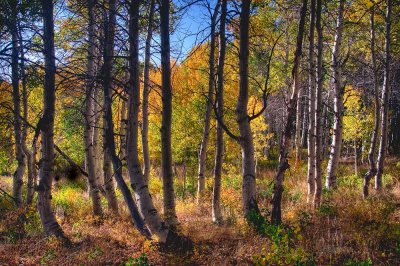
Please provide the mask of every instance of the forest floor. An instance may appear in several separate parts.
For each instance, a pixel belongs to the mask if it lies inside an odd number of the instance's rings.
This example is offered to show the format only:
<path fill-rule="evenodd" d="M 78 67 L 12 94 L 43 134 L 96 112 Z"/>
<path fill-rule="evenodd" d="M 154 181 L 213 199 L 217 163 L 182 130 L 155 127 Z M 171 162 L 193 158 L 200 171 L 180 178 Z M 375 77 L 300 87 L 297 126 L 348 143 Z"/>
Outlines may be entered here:
<path fill-rule="evenodd" d="M 27 211 L 15 209 L 4 196 L 0 197 L 0 265 L 199 265 L 396 265 L 400 265 L 400 164 L 398 159 L 391 159 L 386 168 L 383 191 L 379 194 L 372 190 L 368 200 L 362 200 L 362 174 L 366 171 L 365 166 L 361 167 L 359 176 L 354 175 L 351 164 L 342 164 L 339 170 L 339 186 L 335 192 L 324 192 L 322 206 L 315 211 L 306 205 L 306 165 L 299 165 L 291 169 L 286 177 L 283 208 L 284 226 L 275 227 L 267 223 L 257 231 L 246 224 L 241 217 L 241 185 L 239 176 L 227 178 L 223 183 L 222 197 L 224 220 L 224 225 L 214 225 L 211 220 L 211 180 L 207 182 L 208 197 L 203 205 L 197 205 L 189 188 L 185 195 L 177 195 L 177 212 L 180 223 L 179 231 L 193 241 L 194 250 L 178 251 L 164 251 L 150 241 L 140 236 L 131 223 L 121 198 L 120 207 L 120 216 L 105 215 L 102 219 L 93 218 L 84 180 L 61 180 L 55 186 L 53 193 L 53 203 L 59 221 L 66 234 L 73 242 L 72 247 L 65 247 L 56 238 L 44 238 L 37 213 L 33 207 Z M 258 174 L 264 178 L 258 180 L 259 202 L 260 208 L 270 208 L 273 170 L 265 170 Z M 155 179 L 149 183 L 153 197 L 161 211 L 161 180 Z M 0 187 L 9 191 L 11 187 L 11 177 L 0 177 Z M 22 212 L 26 212 L 26 224 L 24 229 L 20 228 L 17 221 Z"/>

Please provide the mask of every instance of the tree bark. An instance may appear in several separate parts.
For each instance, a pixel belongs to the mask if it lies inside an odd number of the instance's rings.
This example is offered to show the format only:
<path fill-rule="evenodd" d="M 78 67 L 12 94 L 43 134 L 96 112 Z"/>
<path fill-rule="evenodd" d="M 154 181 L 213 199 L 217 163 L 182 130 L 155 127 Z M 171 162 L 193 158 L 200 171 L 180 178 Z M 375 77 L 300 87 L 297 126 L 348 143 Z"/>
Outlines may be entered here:
<path fill-rule="evenodd" d="M 314 208 L 319 207 L 321 202 L 322 184 L 322 162 L 323 158 L 322 151 L 323 147 L 322 138 L 323 140 L 322 115 L 323 106 L 322 102 L 323 82 L 323 32 L 321 20 L 322 12 L 322 0 L 317 0 L 316 20 L 317 38 L 318 39 L 317 44 L 318 55 L 317 56 L 317 83 L 315 97 L 316 95 L 315 111 L 314 113 L 315 117 L 314 121 L 315 125 L 315 187 L 313 204 Z"/>
<path fill-rule="evenodd" d="M 43 115 L 38 124 L 37 129 L 41 131 L 41 158 L 39 164 L 39 178 L 37 207 L 45 235 L 53 235 L 59 237 L 64 237 L 63 231 L 56 219 L 51 206 L 51 195 L 52 183 L 54 174 L 53 170 L 54 164 L 54 127 L 55 105 L 55 79 L 56 69 L 55 62 L 54 39 L 53 6 L 53 0 L 42 0 L 43 22 L 44 31 L 43 36 L 45 66 L 44 85 L 44 106 Z"/>
<path fill-rule="evenodd" d="M 173 227 L 177 224 L 177 219 L 175 207 L 174 182 L 172 167 L 171 129 L 172 119 L 172 96 L 171 77 L 170 54 L 170 41 L 169 30 L 170 22 L 169 24 L 170 0 L 160 0 L 160 23 L 161 45 L 162 84 L 162 115 L 161 138 L 162 163 L 163 191 L 164 214 L 167 224 Z"/>
<path fill-rule="evenodd" d="M 384 72 L 384 76 L 382 92 L 381 101 L 381 130 L 379 151 L 377 161 L 377 172 L 375 178 L 375 189 L 379 191 L 382 189 L 382 176 L 384 168 L 384 164 L 385 156 L 387 145 L 387 137 L 388 119 L 389 105 L 390 83 L 390 64 L 391 56 L 390 52 L 391 38 L 391 22 L 392 4 L 392 0 L 387 0 L 387 8 L 385 20 L 386 24 L 385 41 L 385 51 Z"/>
<path fill-rule="evenodd" d="M 148 101 L 150 90 L 150 72 L 151 46 L 151 42 L 153 33 L 154 21 L 153 23 L 154 18 L 155 0 L 151 0 L 149 10 L 148 25 L 145 48 L 144 74 L 143 90 L 142 103 L 142 126 L 141 131 L 142 139 L 143 161 L 144 168 L 143 171 L 143 175 L 146 183 L 148 183 L 150 172 L 151 163 L 150 162 L 150 158 L 148 138 L 148 127 L 149 123 L 148 118 L 148 108 L 149 104 Z"/>
<path fill-rule="evenodd" d="M 23 201 L 22 197 L 22 193 L 23 179 L 26 167 L 26 163 L 25 156 L 23 149 L 23 143 L 20 118 L 21 114 L 20 99 L 20 93 L 19 86 L 20 82 L 19 71 L 18 56 L 19 58 L 18 35 L 17 10 L 17 1 L 12 4 L 11 16 L 10 29 L 12 40 L 12 52 L 11 63 L 12 77 L 13 99 L 14 110 L 13 114 L 14 124 L 15 155 L 17 162 L 17 167 L 14 173 L 13 178 L 13 195 L 15 202 L 18 207 L 22 205 Z"/>
<path fill-rule="evenodd" d="M 128 109 L 127 140 L 127 164 L 131 185 L 134 191 L 136 199 L 139 209 L 144 221 L 147 225 L 151 234 L 156 236 L 160 242 L 165 243 L 167 240 L 169 229 L 165 225 L 157 211 L 154 205 L 149 191 L 148 186 L 141 169 L 141 166 L 138 154 L 138 129 L 139 131 L 138 119 L 140 107 L 140 89 L 139 56 L 139 1 L 133 0 L 130 4 L 129 35 L 130 46 L 129 65 L 130 79 L 129 83 L 128 98 L 129 102 Z"/>
<path fill-rule="evenodd" d="M 357 141 L 359 140 L 355 139 L 353 142 L 354 154 L 354 166 L 355 174 L 357 177 L 359 173 L 358 168 L 358 148 Z"/>
<path fill-rule="evenodd" d="M 377 144 L 379 127 L 380 121 L 380 112 L 379 91 L 378 76 L 376 59 L 375 44 L 375 15 L 374 6 L 372 6 L 370 10 L 370 33 L 371 41 L 370 45 L 371 59 L 373 75 L 374 97 L 375 110 L 374 117 L 374 126 L 373 131 L 371 137 L 371 142 L 370 147 L 368 153 L 368 160 L 369 168 L 364 176 L 363 181 L 363 196 L 364 198 L 368 197 L 369 191 L 369 184 L 372 177 L 376 175 L 377 169 L 375 162 L 375 153 Z"/>
<path fill-rule="evenodd" d="M 126 144 L 126 140 L 127 120 L 127 101 L 128 100 L 124 99 L 127 95 L 123 90 L 121 93 L 123 97 L 121 97 L 122 105 L 121 103 L 120 120 L 120 126 L 119 130 L 120 136 L 120 147 L 119 156 L 121 160 L 122 161 L 126 160 L 126 148 L 127 150 Z M 129 74 L 127 70 L 126 78 L 125 82 L 129 84 Z M 129 86 L 128 84 L 127 87 Z"/>
<path fill-rule="evenodd" d="M 309 103 L 307 98 L 304 103 L 303 112 L 302 127 L 300 143 L 302 148 L 304 148 L 308 147 L 308 138 L 309 114 Z M 309 90 L 306 90 L 304 93 L 307 96 L 305 97 L 309 97 Z"/>
<path fill-rule="evenodd" d="M 316 95 L 315 97 L 316 89 L 316 74 L 315 70 L 314 47 L 315 18 L 315 0 L 311 0 L 310 19 L 309 49 L 309 107 L 309 116 L 308 139 L 308 175 L 307 173 L 308 180 L 308 186 L 307 203 L 311 202 L 311 197 L 314 193 L 315 189 L 315 133 L 315 115 Z"/>
<path fill-rule="evenodd" d="M 111 91 L 112 87 L 112 61 L 114 54 L 114 40 L 116 20 L 116 0 L 108 0 L 109 7 L 108 17 L 104 31 L 104 48 L 103 55 L 104 61 L 102 70 L 103 78 L 104 104 L 104 117 L 105 139 L 104 139 L 108 154 L 112 162 L 114 171 L 114 175 L 128 208 L 134 224 L 142 234 L 149 237 L 149 232 L 145 227 L 144 222 L 137 208 L 135 201 L 134 201 L 131 193 L 122 176 L 122 164 L 120 159 L 116 153 L 116 148 L 114 136 L 112 113 L 111 105 L 112 105 Z M 105 180 L 106 184 L 107 180 Z"/>
<path fill-rule="evenodd" d="M 224 139 L 223 141 L 224 132 L 222 125 L 224 117 L 224 71 L 226 48 L 226 39 L 225 35 L 226 29 L 227 0 L 221 0 L 221 10 L 219 36 L 219 48 L 217 72 L 216 111 L 219 118 L 216 122 L 216 138 L 215 161 L 213 177 L 212 211 L 212 221 L 215 223 L 221 223 L 222 221 L 221 205 L 220 201 L 221 189 L 221 181 L 223 160 L 224 148 Z"/>
<path fill-rule="evenodd" d="M 343 26 L 344 0 L 340 0 L 338 11 L 338 16 L 337 20 L 335 37 L 332 58 L 332 66 L 331 64 L 333 81 L 334 101 L 334 117 L 333 136 L 328 164 L 327 169 L 326 184 L 325 185 L 327 189 L 336 188 L 336 183 L 337 177 L 336 175 L 340 156 L 342 143 L 343 123 L 343 114 L 344 110 L 343 101 L 344 88 L 342 80 L 341 55 L 341 49 Z"/>
<path fill-rule="evenodd" d="M 303 121 L 303 115 L 302 117 L 304 106 L 303 99 L 303 95 L 304 91 L 303 86 L 300 86 L 299 92 L 299 96 L 297 100 L 296 115 L 296 120 L 295 141 L 295 160 L 297 165 L 301 159 L 301 137 Z"/>
<path fill-rule="evenodd" d="M 101 204 L 100 192 L 99 187 L 100 186 L 99 179 L 96 175 L 95 159 L 95 154 L 93 142 L 95 122 L 94 104 L 95 104 L 94 100 L 95 72 L 94 59 L 96 46 L 95 41 L 95 23 L 94 12 L 95 0 L 88 0 L 88 46 L 87 69 L 86 94 L 85 107 L 85 129 L 84 136 L 85 146 L 86 166 L 88 175 L 89 189 L 93 207 L 93 215 L 103 215 L 103 210 Z"/>
<path fill-rule="evenodd" d="M 203 135 L 201 143 L 200 148 L 198 159 L 198 179 L 197 202 L 198 204 L 202 202 L 203 195 L 205 187 L 205 178 L 204 174 L 205 170 L 207 153 L 210 130 L 211 110 L 212 112 L 213 97 L 215 85 L 215 58 L 216 36 L 215 31 L 216 25 L 216 21 L 219 9 L 220 1 L 218 1 L 213 13 L 211 20 L 210 40 L 209 63 L 208 91 L 206 102 L 206 108 L 205 113 Z"/>
<path fill-rule="evenodd" d="M 25 56 L 22 37 L 22 31 L 20 25 L 18 28 L 19 32 L 20 64 L 20 76 L 22 87 L 22 95 L 23 117 L 24 123 L 23 123 L 21 140 L 22 146 L 23 151 L 26 157 L 27 161 L 26 160 L 28 171 L 28 181 L 26 202 L 28 206 L 33 202 L 34 191 L 37 181 L 37 174 L 35 162 L 36 154 L 36 144 L 30 151 L 27 146 L 26 141 L 28 133 L 28 97 L 26 80 L 25 63 Z"/>
<path fill-rule="evenodd" d="M 289 168 L 288 157 L 289 150 L 291 146 L 292 130 L 293 132 L 296 113 L 296 109 L 297 101 L 300 85 L 299 69 L 300 65 L 300 61 L 302 54 L 302 48 L 306 14 L 307 8 L 307 0 L 303 0 L 300 12 L 300 18 L 297 37 L 297 41 L 293 68 L 292 70 L 293 86 L 292 92 L 287 110 L 287 115 L 285 127 L 281 139 L 279 154 L 279 163 L 277 172 L 274 178 L 274 186 L 272 200 L 271 224 L 280 224 L 282 221 L 281 204 L 283 189 L 283 184 L 285 171 Z"/>
<path fill-rule="evenodd" d="M 242 3 L 242 7 L 240 15 L 240 40 L 239 63 L 239 94 L 236 109 L 236 118 L 238 125 L 240 135 L 239 138 L 239 142 L 242 152 L 242 197 L 244 217 L 249 220 L 251 212 L 255 212 L 259 213 L 259 211 L 256 199 L 256 177 L 255 170 L 254 147 L 253 138 L 250 123 L 250 118 L 248 114 L 247 107 L 249 98 L 248 93 L 248 88 L 249 84 L 248 79 L 249 44 L 249 20 L 251 0 L 244 0 Z"/>

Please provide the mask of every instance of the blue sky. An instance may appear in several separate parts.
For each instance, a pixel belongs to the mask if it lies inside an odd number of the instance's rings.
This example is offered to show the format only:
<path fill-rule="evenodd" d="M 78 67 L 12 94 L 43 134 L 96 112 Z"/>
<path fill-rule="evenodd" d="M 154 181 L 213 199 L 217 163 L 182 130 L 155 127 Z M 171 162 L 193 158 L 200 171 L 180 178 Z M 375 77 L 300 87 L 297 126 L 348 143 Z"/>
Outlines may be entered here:
<path fill-rule="evenodd" d="M 171 36 L 171 49 L 172 53 L 171 56 L 175 57 L 175 58 L 179 56 L 178 60 L 180 61 L 184 58 L 194 45 L 199 43 L 203 41 L 209 34 L 210 29 L 209 27 L 210 21 L 210 17 L 209 12 L 204 2 L 207 2 L 203 1 L 197 4 L 194 4 L 187 8 L 178 15 L 178 23 L 175 32 Z M 207 0 L 210 4 L 213 9 L 216 1 L 212 0 Z M 182 6 L 183 0 L 179 1 L 174 1 L 178 6 Z"/>

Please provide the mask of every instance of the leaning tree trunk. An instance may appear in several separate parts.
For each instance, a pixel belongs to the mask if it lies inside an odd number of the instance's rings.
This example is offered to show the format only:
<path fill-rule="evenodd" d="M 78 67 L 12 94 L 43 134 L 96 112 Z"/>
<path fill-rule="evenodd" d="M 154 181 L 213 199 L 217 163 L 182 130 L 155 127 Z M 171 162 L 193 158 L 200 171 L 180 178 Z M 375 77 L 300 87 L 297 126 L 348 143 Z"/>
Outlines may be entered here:
<path fill-rule="evenodd" d="M 129 99 L 127 130 L 127 166 L 132 187 L 134 191 L 136 199 L 140 212 L 152 235 L 156 235 L 160 242 L 166 243 L 169 230 L 165 225 L 155 207 L 152 200 L 147 183 L 142 172 L 139 158 L 138 141 L 138 132 L 139 128 L 138 119 L 140 108 L 140 100 L 139 45 L 139 1 L 133 0 L 130 6 L 129 33 L 129 47 L 130 49 L 129 64 L 130 79 L 128 89 L 128 101 Z"/>
<path fill-rule="evenodd" d="M 44 29 L 43 36 L 45 68 L 44 83 L 44 104 L 43 115 L 38 123 L 37 128 L 41 134 L 41 157 L 39 167 L 39 184 L 37 188 L 38 194 L 37 203 L 37 207 L 43 228 L 46 235 L 53 235 L 59 237 L 64 237 L 63 231 L 57 221 L 51 206 L 51 191 L 53 178 L 54 174 L 53 170 L 54 164 L 54 127 L 55 105 L 55 77 L 56 69 L 55 62 L 54 39 L 53 6 L 53 0 L 42 0 L 43 22 Z"/>
<path fill-rule="evenodd" d="M 150 161 L 150 157 L 148 137 L 148 127 L 149 123 L 148 114 L 148 108 L 149 104 L 148 100 L 150 91 L 150 70 L 151 48 L 151 43 L 153 31 L 154 23 L 153 21 L 154 19 L 155 0 L 151 0 L 150 4 L 148 20 L 148 24 L 146 40 L 145 49 L 144 74 L 142 103 L 142 126 L 141 131 L 142 139 L 143 161 L 144 168 L 143 171 L 143 175 L 146 182 L 148 183 L 150 174 L 150 168 L 151 166 Z"/>
<path fill-rule="evenodd" d="M 216 104 L 216 116 L 220 119 L 217 119 L 216 126 L 216 138 L 215 161 L 213 177 L 212 211 L 212 221 L 216 223 L 221 223 L 222 221 L 221 205 L 220 201 L 221 189 L 221 181 L 223 160 L 224 148 L 224 143 L 223 138 L 224 132 L 222 126 L 224 114 L 224 71 L 226 48 L 226 40 L 225 36 L 226 24 L 227 4 L 227 0 L 222 0 L 221 7 L 220 25 L 219 36 L 219 47 L 217 77 Z"/>
<path fill-rule="evenodd" d="M 198 159 L 198 182 L 197 199 L 197 203 L 201 203 L 205 187 L 205 171 L 208 143 L 210 130 L 211 110 L 212 112 L 213 97 L 215 85 L 215 58 L 216 36 L 215 31 L 216 25 L 216 21 L 218 13 L 220 1 L 218 1 L 211 19 L 210 45 L 209 58 L 209 67 L 208 88 L 208 92 L 206 102 L 206 109 L 205 113 L 203 135 L 201 143 L 200 148 Z"/>
<path fill-rule="evenodd" d="M 315 67 L 314 50 L 314 42 L 315 20 L 315 0 L 311 0 L 310 19 L 309 49 L 309 113 L 308 139 L 308 175 L 307 173 L 308 186 L 307 203 L 311 202 L 311 197 L 314 193 L 315 189 L 315 111 L 315 107 L 316 103 L 315 99 L 316 77 Z"/>
<path fill-rule="evenodd" d="M 378 155 L 377 164 L 377 172 L 375 178 L 375 189 L 380 190 L 382 187 L 382 176 L 384 168 L 384 164 L 387 142 L 387 135 L 388 119 L 389 105 L 390 83 L 390 63 L 391 57 L 390 53 L 391 31 L 391 22 L 392 4 L 392 0 L 387 0 L 387 11 L 385 19 L 386 23 L 385 44 L 385 53 L 384 72 L 384 76 L 382 92 L 381 101 L 382 105 L 381 112 L 381 130 L 379 151 Z"/>
<path fill-rule="evenodd" d="M 343 26 L 344 0 L 340 0 L 338 11 L 338 15 L 336 29 L 333 51 L 332 58 L 332 75 L 333 79 L 334 101 L 334 117 L 333 136 L 328 164 L 327 169 L 326 184 L 325 185 L 327 189 L 335 188 L 337 184 L 336 183 L 337 177 L 336 175 L 341 151 L 343 130 L 343 111 L 344 113 L 343 99 L 344 89 L 342 79 L 342 73 L 340 55 L 341 57 L 341 49 Z"/>
<path fill-rule="evenodd" d="M 322 152 L 323 145 L 322 140 L 323 131 L 322 124 L 322 113 L 323 107 L 322 102 L 323 80 L 323 35 L 321 19 L 322 13 L 322 0 L 317 0 L 316 21 L 316 26 L 318 38 L 317 48 L 318 52 L 317 59 L 317 77 L 316 96 L 315 113 L 314 111 L 315 119 L 315 183 L 315 187 L 313 204 L 314 208 L 319 207 L 321 202 L 322 184 L 322 161 L 323 157 Z"/>
<path fill-rule="evenodd" d="M 162 83 L 162 117 L 161 136 L 162 166 L 163 190 L 164 214 L 167 224 L 174 227 L 177 223 L 177 219 L 175 207 L 174 182 L 172 167 L 171 129 L 172 117 L 172 96 L 171 77 L 170 54 L 170 38 L 169 33 L 170 25 L 169 21 L 170 5 L 170 0 L 160 0 L 160 24 L 161 46 Z"/>
<path fill-rule="evenodd" d="M 247 107 L 249 98 L 248 93 L 249 84 L 248 79 L 249 42 L 249 20 L 251 0 L 244 0 L 242 3 L 242 9 L 240 15 L 240 40 L 239 63 L 239 94 L 236 109 L 236 118 L 238 125 L 240 135 L 239 140 L 242 152 L 242 197 L 244 216 L 249 219 L 249 215 L 253 212 L 259 213 L 259 211 L 256 199 L 256 176 L 255 169 L 254 146 L 253 139 Z"/>
<path fill-rule="evenodd" d="M 105 143 L 107 150 L 112 162 L 114 171 L 114 175 L 128 208 L 134 224 L 139 231 L 145 236 L 149 236 L 149 233 L 146 228 L 143 220 L 138 210 L 135 202 L 129 189 L 122 176 L 122 164 L 120 159 L 116 153 L 116 148 L 114 136 L 114 129 L 112 114 L 112 99 L 111 95 L 112 83 L 112 64 L 114 52 L 114 40 L 116 21 L 116 0 L 108 0 L 109 7 L 108 18 L 105 24 L 104 35 L 104 42 L 103 55 L 104 61 L 102 70 L 104 98 L 104 113 Z"/>
<path fill-rule="evenodd" d="M 95 75 L 95 70 L 94 66 L 95 60 L 95 25 L 94 12 L 95 0 L 88 0 L 88 47 L 87 70 L 86 92 L 85 109 L 85 127 L 84 138 L 85 144 L 86 166 L 88 174 L 89 189 L 93 207 L 93 214 L 102 216 L 103 212 L 101 202 L 99 186 L 100 187 L 99 178 L 96 174 L 95 159 L 96 161 L 93 140 L 94 135 L 95 119 L 94 109 L 95 101 L 94 97 Z"/>
<path fill-rule="evenodd" d="M 25 155 L 23 149 L 22 135 L 21 128 L 21 121 L 20 117 L 21 113 L 20 102 L 19 77 L 18 56 L 19 58 L 18 45 L 17 6 L 16 2 L 14 3 L 11 11 L 12 13 L 12 18 L 11 25 L 10 29 L 12 37 L 12 56 L 11 60 L 12 80 L 13 95 L 14 115 L 13 114 L 14 122 L 14 132 L 15 148 L 15 152 L 17 163 L 17 168 L 13 176 L 13 195 L 15 202 L 17 206 L 21 206 L 23 202 L 22 195 L 23 178 L 24 176 L 26 165 Z"/>
<path fill-rule="evenodd" d="M 379 91 L 378 76 L 376 60 L 375 43 L 375 18 L 374 6 L 372 6 L 370 10 L 370 33 L 371 41 L 370 45 L 372 66 L 373 75 L 374 95 L 375 112 L 374 117 L 374 126 L 373 131 L 371 137 L 371 141 L 370 148 L 368 154 L 368 160 L 369 168 L 363 179 L 363 196 L 364 198 L 368 197 L 369 191 L 369 184 L 372 177 L 376 175 L 377 169 L 375 162 L 375 154 L 377 143 L 378 135 L 380 120 L 380 114 Z"/>
<path fill-rule="evenodd" d="M 300 20 L 298 29 L 296 49 L 295 53 L 293 69 L 292 68 L 293 85 L 293 89 L 287 109 L 287 115 L 285 127 L 281 140 L 279 154 L 279 163 L 277 172 L 274 178 L 274 185 L 272 201 L 271 223 L 276 224 L 280 224 L 282 221 L 281 204 L 283 189 L 283 184 L 285 171 L 289 168 L 288 157 L 289 150 L 291 146 L 292 130 L 293 132 L 296 113 L 296 107 L 300 84 L 299 70 L 302 53 L 302 47 L 307 7 L 307 0 L 303 0 L 300 12 Z"/>

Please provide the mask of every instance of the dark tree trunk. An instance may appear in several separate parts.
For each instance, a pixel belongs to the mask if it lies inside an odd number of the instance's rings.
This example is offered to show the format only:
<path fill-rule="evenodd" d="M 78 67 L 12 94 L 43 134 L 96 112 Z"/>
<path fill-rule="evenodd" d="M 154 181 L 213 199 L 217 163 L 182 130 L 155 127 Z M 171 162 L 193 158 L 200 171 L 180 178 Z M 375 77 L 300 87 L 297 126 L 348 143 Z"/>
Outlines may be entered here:
<path fill-rule="evenodd" d="M 27 159 L 28 177 L 27 195 L 26 200 L 28 206 L 33 202 L 34 191 L 37 181 L 37 174 L 35 162 L 36 156 L 36 144 L 30 151 L 27 146 L 26 141 L 28 133 L 28 98 L 26 77 L 25 66 L 25 56 L 22 37 L 21 27 L 19 27 L 20 65 L 20 77 L 22 85 L 22 90 L 23 112 L 23 119 L 24 121 L 22 129 L 22 135 L 21 140 L 23 151 Z"/>
<path fill-rule="evenodd" d="M 145 236 L 149 236 L 149 233 L 145 227 L 143 220 L 137 208 L 135 201 L 134 201 L 131 193 L 122 176 L 122 164 L 120 159 L 116 153 L 116 148 L 114 136 L 112 113 L 112 107 L 111 109 L 112 101 L 111 95 L 112 85 L 112 64 L 114 53 L 114 40 L 116 20 L 116 4 L 115 0 L 108 0 L 109 7 L 108 17 L 104 32 L 104 49 L 103 54 L 104 62 L 102 71 L 103 80 L 104 102 L 104 118 L 105 138 L 104 140 L 107 151 L 111 159 L 113 165 L 114 173 L 117 183 L 126 203 L 132 218 L 133 222 L 139 231 Z"/>
<path fill-rule="evenodd" d="M 88 0 L 88 46 L 87 69 L 86 94 L 85 107 L 85 130 L 84 134 L 86 162 L 86 170 L 88 174 L 89 189 L 93 207 L 93 214 L 102 216 L 103 212 L 101 202 L 99 186 L 101 185 L 99 181 L 100 177 L 96 175 L 95 159 L 95 148 L 93 143 L 95 122 L 95 107 L 94 109 L 95 101 L 95 57 L 95 51 L 96 47 L 95 40 L 95 16 L 94 12 L 95 0 Z"/>
<path fill-rule="evenodd" d="M 14 129 L 15 151 L 16 158 L 17 164 L 17 168 L 13 176 L 13 195 L 15 202 L 17 206 L 21 206 L 23 202 L 22 195 L 23 178 L 25 173 L 26 165 L 25 155 L 23 149 L 23 143 L 21 127 L 21 123 L 20 92 L 19 88 L 20 80 L 18 58 L 19 57 L 18 36 L 17 9 L 17 1 L 12 4 L 11 16 L 10 29 L 12 40 L 12 54 L 11 61 L 12 79 L 13 97 L 14 113 L 13 117 L 14 121 Z"/>
<path fill-rule="evenodd" d="M 150 162 L 150 158 L 148 138 L 148 127 L 149 123 L 148 118 L 148 108 L 149 104 L 148 101 L 150 90 L 150 74 L 151 44 L 152 36 L 153 32 L 154 22 L 153 23 L 154 18 L 155 0 L 151 0 L 149 9 L 148 24 L 147 34 L 146 39 L 145 50 L 144 73 L 142 109 L 142 126 L 141 130 L 142 140 L 143 160 L 144 164 L 143 175 L 147 184 L 148 182 L 150 173 L 150 169 L 151 165 Z"/>
<path fill-rule="evenodd" d="M 376 62 L 375 41 L 375 16 L 374 5 L 370 10 L 370 32 L 371 42 L 370 46 L 371 54 L 372 69 L 373 73 L 374 97 L 375 110 L 374 119 L 374 126 L 373 131 L 371 137 L 371 141 L 370 148 L 368 154 L 368 160 L 369 168 L 367 172 L 364 176 L 363 183 L 363 196 L 364 198 L 368 197 L 369 191 L 369 184 L 372 177 L 376 175 L 377 170 L 375 162 L 375 155 L 378 137 L 379 126 L 380 122 L 380 113 L 379 92 L 378 75 Z"/>
<path fill-rule="evenodd" d="M 249 21 L 251 0 L 244 0 L 242 3 L 242 9 L 240 15 L 240 40 L 239 63 L 239 75 L 240 79 L 239 84 L 239 94 L 236 109 L 236 118 L 240 134 L 239 138 L 239 142 L 241 146 L 242 154 L 242 196 L 244 216 L 248 219 L 251 212 L 259 212 L 259 211 L 256 199 L 256 180 L 254 150 L 253 138 L 250 123 L 250 118 L 248 114 L 247 107 L 249 98 L 248 93 L 248 89 L 249 85 L 248 80 L 249 42 Z"/>
<path fill-rule="evenodd" d="M 169 231 L 162 220 L 153 203 L 148 187 L 147 183 L 142 172 L 139 158 L 138 143 L 138 132 L 139 128 L 138 119 L 140 107 L 140 89 L 139 56 L 139 1 L 134 0 L 130 4 L 129 35 L 129 45 L 130 49 L 129 64 L 130 79 L 128 88 L 128 97 L 129 103 L 128 107 L 127 142 L 127 166 L 132 187 L 134 191 L 137 203 L 142 216 L 149 229 L 151 234 L 157 236 L 160 242 L 166 243 Z"/>
<path fill-rule="evenodd" d="M 315 98 L 316 81 L 315 60 L 314 42 L 315 22 L 315 0 L 311 0 L 310 17 L 310 23 L 309 46 L 309 105 L 309 116 L 308 139 L 308 186 L 307 203 L 311 202 L 311 197 L 313 196 L 315 189 L 315 141 L 316 143 L 315 134 L 315 107 L 316 103 Z"/>
<path fill-rule="evenodd" d="M 53 0 L 42 0 L 43 22 L 44 29 L 43 36 L 45 65 L 44 88 L 44 106 L 43 115 L 37 126 L 37 130 L 40 130 L 41 136 L 41 157 L 39 165 L 39 184 L 37 190 L 38 192 L 37 207 L 43 228 L 46 235 L 53 235 L 59 237 L 64 237 L 63 231 L 56 219 L 51 206 L 51 192 L 54 173 L 54 127 L 55 105 L 55 81 L 56 67 L 55 62 L 54 39 L 53 4 Z"/>
<path fill-rule="evenodd" d="M 292 136 L 296 114 L 296 106 L 300 85 L 299 70 L 302 53 L 302 47 L 307 7 L 307 0 L 303 0 L 300 12 L 300 20 L 298 29 L 296 49 L 295 53 L 293 69 L 292 68 L 293 89 L 287 109 L 287 115 L 285 127 L 281 139 L 279 154 L 279 163 L 277 172 L 274 179 L 274 187 L 272 201 L 271 223 L 275 224 L 280 224 L 282 221 L 281 204 L 283 189 L 283 184 L 285 171 L 289 168 L 288 157 L 289 150 L 291 146 Z"/>
<path fill-rule="evenodd" d="M 216 36 L 215 31 L 216 25 L 216 21 L 219 9 L 220 1 L 218 1 L 211 19 L 210 41 L 209 62 L 208 92 L 206 102 L 206 108 L 205 113 L 203 135 L 201 143 L 200 148 L 198 159 L 198 184 L 197 199 L 197 203 L 201 203 L 205 187 L 205 171 L 208 143 L 210 130 L 211 110 L 212 112 L 213 97 L 215 85 L 215 58 Z"/>
<path fill-rule="evenodd" d="M 171 129 L 172 117 L 172 96 L 171 77 L 170 54 L 170 41 L 169 28 L 170 0 L 160 0 L 160 23 L 161 45 L 162 84 L 162 115 L 161 138 L 162 162 L 163 192 L 164 210 L 164 214 L 167 224 L 174 227 L 177 223 L 177 219 L 175 207 L 174 182 L 172 167 Z"/>
<path fill-rule="evenodd" d="M 223 138 L 224 132 L 221 123 L 223 123 L 224 115 L 224 71 L 226 48 L 226 41 L 225 34 L 226 24 L 227 4 L 227 0 L 222 0 L 221 7 L 220 25 L 219 36 L 219 48 L 217 76 L 216 105 L 216 114 L 219 118 L 216 123 L 216 138 L 215 161 L 213 177 L 213 184 L 212 207 L 212 218 L 213 222 L 218 223 L 222 222 L 222 217 L 220 200 L 221 188 L 221 182 L 223 159 L 224 147 L 224 143 Z"/>
<path fill-rule="evenodd" d="M 321 19 L 322 13 L 322 0 L 317 0 L 316 21 L 316 26 L 318 38 L 317 48 L 318 52 L 317 61 L 317 83 L 315 97 L 316 95 L 315 113 L 314 111 L 315 119 L 315 183 L 314 200 L 313 204 L 315 208 L 320 206 L 322 189 L 322 162 L 323 158 L 322 153 L 322 137 L 323 133 L 322 122 L 322 113 L 323 107 L 322 102 L 323 80 L 323 36 L 323 32 Z"/>

